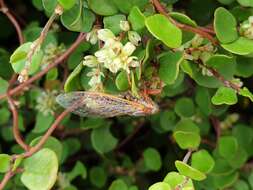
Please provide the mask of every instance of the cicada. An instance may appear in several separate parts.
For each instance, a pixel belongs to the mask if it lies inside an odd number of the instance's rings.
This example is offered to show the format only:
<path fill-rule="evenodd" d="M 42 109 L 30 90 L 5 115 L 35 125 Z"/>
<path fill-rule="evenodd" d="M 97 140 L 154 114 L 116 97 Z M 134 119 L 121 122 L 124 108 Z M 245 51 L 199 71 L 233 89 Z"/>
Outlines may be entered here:
<path fill-rule="evenodd" d="M 146 96 L 134 97 L 131 93 L 127 93 L 118 95 L 113 95 L 99 92 L 87 91 L 73 91 L 75 92 L 64 93 L 57 96 L 56 100 L 62 107 L 67 108 L 73 107 L 71 110 L 73 113 L 83 117 L 87 116 L 88 117 L 101 117 L 106 118 L 125 115 L 132 116 L 144 116 L 154 114 L 158 112 L 159 108 L 158 106 L 150 97 Z"/>

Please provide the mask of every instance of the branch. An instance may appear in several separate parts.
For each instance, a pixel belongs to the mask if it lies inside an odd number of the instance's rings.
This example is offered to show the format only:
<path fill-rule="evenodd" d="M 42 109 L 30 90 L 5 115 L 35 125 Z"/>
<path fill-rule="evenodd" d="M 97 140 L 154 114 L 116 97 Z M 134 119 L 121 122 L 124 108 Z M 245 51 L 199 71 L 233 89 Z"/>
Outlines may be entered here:
<path fill-rule="evenodd" d="M 13 25 L 14 26 L 16 31 L 18 35 L 18 37 L 20 44 L 24 43 L 24 38 L 22 34 L 22 31 L 20 26 L 15 18 L 10 12 L 4 1 L 5 0 L 0 0 L 0 11 L 4 13 L 2 14 L 5 14 Z"/>
<path fill-rule="evenodd" d="M 82 43 L 85 38 L 86 35 L 84 33 L 80 33 L 78 37 L 75 42 L 71 45 L 69 49 L 65 51 L 62 55 L 53 61 L 53 63 L 49 64 L 46 68 L 35 75 L 23 83 L 19 84 L 18 86 L 14 88 L 9 91 L 9 95 L 11 96 L 15 94 L 19 93 L 26 87 L 35 81 L 39 79 L 44 75 L 50 70 L 60 64 L 66 59 L 67 59 L 72 52 L 77 48 L 80 43 Z M 0 100 L 5 98 L 7 97 L 7 93 L 5 94 L 0 95 Z"/>
<path fill-rule="evenodd" d="M 212 44 L 217 45 L 218 43 L 218 42 L 212 35 L 207 32 L 207 30 L 210 32 L 210 31 L 214 32 L 212 30 L 208 29 L 202 29 L 204 28 L 202 27 L 194 27 L 180 23 L 176 21 L 172 18 L 169 15 L 163 6 L 160 2 L 159 0 L 151 0 L 152 3 L 159 13 L 163 14 L 165 16 L 175 25 L 181 29 L 185 31 L 187 31 L 195 33 L 201 35 L 203 37 L 208 39 Z"/>

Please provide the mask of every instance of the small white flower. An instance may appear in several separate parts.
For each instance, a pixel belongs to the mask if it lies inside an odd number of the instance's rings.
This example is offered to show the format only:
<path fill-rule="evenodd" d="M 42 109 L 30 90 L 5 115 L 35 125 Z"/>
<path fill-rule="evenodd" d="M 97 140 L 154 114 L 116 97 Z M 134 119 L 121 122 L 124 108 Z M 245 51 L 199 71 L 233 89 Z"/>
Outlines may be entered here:
<path fill-rule="evenodd" d="M 83 65 L 90 67 L 94 67 L 98 65 L 99 62 L 98 61 L 96 57 L 91 55 L 87 55 L 89 56 L 85 56 L 83 61 Z"/>
<path fill-rule="evenodd" d="M 95 55 L 100 63 L 109 62 L 113 60 L 117 55 L 112 49 L 108 48 L 103 48 L 99 50 L 100 51 L 95 52 Z"/>
<path fill-rule="evenodd" d="M 104 78 L 104 74 L 102 72 L 101 73 L 99 69 L 95 68 L 93 68 L 89 73 L 88 71 L 87 76 L 92 78 L 90 80 L 88 83 L 91 87 L 101 84 L 102 78 L 103 76 Z"/>
<path fill-rule="evenodd" d="M 136 48 L 131 42 L 127 42 L 122 49 L 122 54 L 126 56 L 130 56 L 135 50 Z"/>
<path fill-rule="evenodd" d="M 121 30 L 125 31 L 129 31 L 130 30 L 130 26 L 129 22 L 125 20 L 121 20 L 120 22 L 120 26 Z"/>
<path fill-rule="evenodd" d="M 86 38 L 86 40 L 90 42 L 90 43 L 94 45 L 95 44 L 97 43 L 98 39 L 97 33 L 97 29 L 93 29 L 91 32 L 87 33 Z"/>
<path fill-rule="evenodd" d="M 140 45 L 141 41 L 141 37 L 137 32 L 133 31 L 129 31 L 128 33 L 128 37 L 129 41 L 135 45 L 136 46 Z"/>
<path fill-rule="evenodd" d="M 99 39 L 105 42 L 110 39 L 115 39 L 115 36 L 111 30 L 107 29 L 101 29 L 97 31 L 98 35 L 98 39 Z"/>
<path fill-rule="evenodd" d="M 118 57 L 114 58 L 111 62 L 105 62 L 104 66 L 110 70 L 110 72 L 115 73 L 117 73 L 122 67 L 122 62 L 120 58 Z"/>

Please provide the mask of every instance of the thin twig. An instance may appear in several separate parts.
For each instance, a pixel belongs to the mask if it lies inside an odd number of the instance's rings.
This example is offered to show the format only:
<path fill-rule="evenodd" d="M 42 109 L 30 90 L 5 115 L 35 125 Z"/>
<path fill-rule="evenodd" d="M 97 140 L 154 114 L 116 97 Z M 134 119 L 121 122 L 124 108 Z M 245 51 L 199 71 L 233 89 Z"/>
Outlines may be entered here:
<path fill-rule="evenodd" d="M 21 28 L 19 24 L 15 18 L 10 12 L 4 1 L 5 0 L 0 0 L 0 7 L 1 13 L 2 11 L 4 15 L 5 14 L 11 22 L 15 28 L 16 32 L 17 32 L 20 44 L 24 43 L 24 37 L 23 37 Z"/>
<path fill-rule="evenodd" d="M 186 163 L 188 162 L 190 157 L 191 157 L 192 151 L 190 148 L 187 153 L 183 159 L 183 162 Z"/>
<path fill-rule="evenodd" d="M 80 33 L 79 37 L 76 40 L 70 47 L 69 49 L 65 51 L 62 55 L 53 61 L 53 63 L 49 64 L 46 68 L 38 73 L 32 77 L 28 79 L 28 80 L 14 88 L 9 91 L 9 95 L 11 96 L 20 92 L 26 87 L 35 81 L 39 79 L 44 75 L 50 70 L 60 64 L 63 63 L 64 60 L 68 58 L 71 53 L 78 47 L 80 43 L 82 43 L 85 38 L 85 34 L 84 33 Z M 0 95 L 0 100 L 6 98 L 7 96 L 7 94 L 4 94 Z"/>
<path fill-rule="evenodd" d="M 203 27 L 194 27 L 180 23 L 176 21 L 172 18 L 170 16 L 167 12 L 163 6 L 160 2 L 159 0 L 151 0 L 152 3 L 159 13 L 163 14 L 165 16 L 175 25 L 181 29 L 187 31 L 195 33 L 201 35 L 203 37 L 208 39 L 212 44 L 217 45 L 218 43 L 218 41 L 211 35 L 205 30 L 203 30 Z M 210 30 L 209 28 L 208 30 Z"/>
<path fill-rule="evenodd" d="M 217 144 L 221 135 L 221 131 L 220 122 L 216 116 L 210 116 L 209 118 L 215 131 L 216 135 L 216 144 Z"/>

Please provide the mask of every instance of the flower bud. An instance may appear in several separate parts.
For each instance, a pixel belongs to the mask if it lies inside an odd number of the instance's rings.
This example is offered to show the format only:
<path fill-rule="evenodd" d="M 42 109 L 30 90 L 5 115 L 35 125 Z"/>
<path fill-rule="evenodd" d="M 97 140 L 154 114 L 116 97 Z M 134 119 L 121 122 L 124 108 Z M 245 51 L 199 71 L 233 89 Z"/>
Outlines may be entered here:
<path fill-rule="evenodd" d="M 128 38 L 130 42 L 136 46 L 140 45 L 141 41 L 141 37 L 140 36 L 137 32 L 133 31 L 129 31 L 128 34 Z"/>
<path fill-rule="evenodd" d="M 124 21 L 120 21 L 120 26 L 121 30 L 125 31 L 129 31 L 130 30 L 130 26 L 128 21 L 122 20 Z"/>

